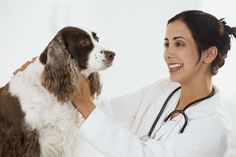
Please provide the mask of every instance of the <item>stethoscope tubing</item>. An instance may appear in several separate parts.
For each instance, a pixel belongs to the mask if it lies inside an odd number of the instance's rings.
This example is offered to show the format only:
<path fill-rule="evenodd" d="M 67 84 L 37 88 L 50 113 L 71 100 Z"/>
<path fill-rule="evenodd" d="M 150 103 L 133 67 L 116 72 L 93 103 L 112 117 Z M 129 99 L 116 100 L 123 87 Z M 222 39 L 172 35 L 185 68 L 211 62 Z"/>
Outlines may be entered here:
<path fill-rule="evenodd" d="M 164 111 L 168 103 L 171 98 L 181 87 L 176 88 L 173 92 L 172 90 L 172 92 L 167 98 L 164 103 L 160 111 L 151 127 L 148 133 L 148 135 L 150 138 L 153 131 L 154 130 L 156 125 Z"/>
<path fill-rule="evenodd" d="M 166 122 L 176 113 L 181 113 L 179 114 L 183 115 L 185 121 L 183 126 L 182 127 L 180 131 L 180 133 L 183 133 L 188 123 L 188 117 L 185 112 L 187 108 L 188 108 L 194 104 L 195 104 L 202 101 L 207 99 L 215 95 L 215 89 L 213 88 L 211 93 L 207 96 L 196 100 L 188 104 L 184 109 L 180 110 L 175 110 L 170 113 L 164 120 L 164 122 Z M 181 89 L 181 86 L 178 87 L 173 91 L 171 93 L 167 98 L 164 103 L 160 111 L 151 127 L 149 131 L 147 136 L 150 138 L 154 129 L 155 129 L 155 127 L 164 111 L 169 101 L 176 92 L 180 89 Z"/>

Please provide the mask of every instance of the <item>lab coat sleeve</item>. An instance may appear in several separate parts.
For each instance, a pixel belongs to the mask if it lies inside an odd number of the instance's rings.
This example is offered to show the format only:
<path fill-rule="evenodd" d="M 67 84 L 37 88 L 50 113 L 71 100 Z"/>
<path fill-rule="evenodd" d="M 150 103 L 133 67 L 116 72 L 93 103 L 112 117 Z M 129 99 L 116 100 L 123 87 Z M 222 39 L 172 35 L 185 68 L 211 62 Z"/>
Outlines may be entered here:
<path fill-rule="evenodd" d="M 208 125 L 197 126 L 193 125 L 194 127 L 186 129 L 186 133 L 178 135 L 172 138 L 171 137 L 164 142 L 151 139 L 145 142 L 140 140 L 136 135 L 132 134 L 130 130 L 117 124 L 112 122 L 107 116 L 104 112 L 97 107 L 90 115 L 85 121 L 82 125 L 80 129 L 81 136 L 90 144 L 95 148 L 101 152 L 107 157 L 190 157 L 221 157 L 218 156 L 220 149 L 220 142 L 222 146 L 225 143 L 219 139 L 224 139 L 219 129 L 215 128 L 209 128 Z"/>
<path fill-rule="evenodd" d="M 124 125 L 129 125 L 134 119 L 136 115 L 137 111 L 138 111 L 143 99 L 150 89 L 154 87 L 159 86 L 163 83 L 167 81 L 165 80 L 160 80 L 148 86 L 144 87 L 137 91 L 136 92 L 127 94 L 122 96 L 106 99 L 105 98 L 101 99 L 100 100 L 95 102 L 96 106 L 100 106 L 98 107 L 105 112 L 105 113 L 110 119 L 123 124 Z"/>
<path fill-rule="evenodd" d="M 132 123 L 132 122 L 141 103 L 144 93 L 144 89 L 143 89 L 131 94 L 127 94 L 123 96 L 112 98 L 102 99 L 99 101 L 95 102 L 96 106 L 99 106 L 100 109 L 105 112 L 105 113 L 111 120 L 122 123 Z"/>

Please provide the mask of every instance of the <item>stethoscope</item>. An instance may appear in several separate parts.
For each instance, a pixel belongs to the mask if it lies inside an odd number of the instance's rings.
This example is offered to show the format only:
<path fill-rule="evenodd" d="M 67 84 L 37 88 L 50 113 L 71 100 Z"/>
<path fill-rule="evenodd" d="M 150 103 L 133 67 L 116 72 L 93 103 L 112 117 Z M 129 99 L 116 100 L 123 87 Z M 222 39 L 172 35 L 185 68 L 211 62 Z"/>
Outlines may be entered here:
<path fill-rule="evenodd" d="M 183 115 L 185 121 L 180 131 L 181 135 L 183 133 L 188 123 L 188 117 L 185 112 L 187 108 L 188 108 L 194 104 L 204 100 L 208 99 L 213 96 L 215 95 L 215 90 L 213 87 L 211 93 L 207 96 L 196 100 L 190 103 L 184 108 L 181 110 L 175 110 L 170 113 L 164 120 L 164 122 L 167 122 L 171 117 L 172 116 L 176 113 L 181 113 L 179 114 Z M 169 101 L 172 97 L 181 87 L 176 88 L 173 92 L 172 90 L 172 92 L 167 98 L 164 103 L 160 111 L 152 125 L 147 135 L 142 136 L 140 139 L 144 141 L 149 140 L 147 139 L 151 139 L 151 137 L 152 133 L 155 128 L 156 125 L 164 111 Z"/>

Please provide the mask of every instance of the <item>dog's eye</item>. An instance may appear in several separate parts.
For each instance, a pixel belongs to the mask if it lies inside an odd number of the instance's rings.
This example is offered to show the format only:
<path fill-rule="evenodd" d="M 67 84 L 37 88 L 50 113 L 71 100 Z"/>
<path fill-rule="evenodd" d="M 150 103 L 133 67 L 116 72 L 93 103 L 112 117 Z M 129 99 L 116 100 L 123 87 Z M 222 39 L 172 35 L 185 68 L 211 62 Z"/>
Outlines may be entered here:
<path fill-rule="evenodd" d="M 87 40 L 81 40 L 80 43 L 80 45 L 85 47 L 89 45 L 89 41 Z"/>

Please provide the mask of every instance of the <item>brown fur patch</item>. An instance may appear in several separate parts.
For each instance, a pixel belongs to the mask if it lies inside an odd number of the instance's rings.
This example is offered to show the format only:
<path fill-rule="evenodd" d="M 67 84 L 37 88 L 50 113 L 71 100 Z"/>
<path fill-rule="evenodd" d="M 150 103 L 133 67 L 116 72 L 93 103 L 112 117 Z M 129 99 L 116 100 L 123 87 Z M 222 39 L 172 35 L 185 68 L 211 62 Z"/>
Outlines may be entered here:
<path fill-rule="evenodd" d="M 1 88 L 0 89 L 0 157 L 40 157 L 40 147 L 38 139 L 38 132 L 35 130 L 27 130 L 24 121 L 24 114 L 19 103 L 19 102 L 18 98 L 10 95 L 9 90 L 9 86 L 7 83 L 7 85 Z"/>
<path fill-rule="evenodd" d="M 48 47 L 47 57 L 47 61 L 45 67 L 45 68 L 42 74 L 42 85 L 50 92 L 61 102 L 65 102 L 70 100 L 70 97 L 79 86 L 79 67 L 75 60 L 71 59 L 71 55 L 65 47 L 63 40 L 59 37 L 53 40 Z"/>
<path fill-rule="evenodd" d="M 91 95 L 95 96 L 95 97 L 100 95 L 101 93 L 102 86 L 101 83 L 100 78 L 98 72 L 93 72 L 95 73 L 91 73 L 88 78 L 89 82 L 90 80 L 90 85 Z"/>

